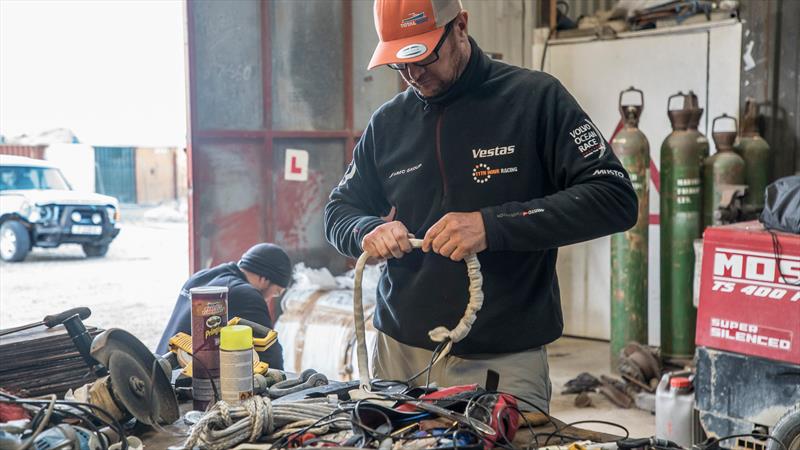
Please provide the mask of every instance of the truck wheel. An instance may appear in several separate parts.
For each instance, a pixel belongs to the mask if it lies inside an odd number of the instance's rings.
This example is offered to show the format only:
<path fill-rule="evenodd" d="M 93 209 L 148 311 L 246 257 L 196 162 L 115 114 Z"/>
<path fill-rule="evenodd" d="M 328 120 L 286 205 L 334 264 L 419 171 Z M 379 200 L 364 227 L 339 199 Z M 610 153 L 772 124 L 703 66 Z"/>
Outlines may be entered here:
<path fill-rule="evenodd" d="M 108 244 L 99 245 L 91 244 L 83 244 L 82 247 L 84 252 L 87 257 L 101 257 L 105 256 L 109 248 Z"/>
<path fill-rule="evenodd" d="M 22 261 L 30 251 L 30 236 L 27 229 L 20 222 L 13 220 L 8 220 L 0 228 L 0 256 L 4 261 L 15 262 Z"/>
<path fill-rule="evenodd" d="M 782 442 L 787 450 L 800 450 L 800 403 L 792 407 L 787 412 L 776 424 L 770 431 L 771 435 Z M 783 448 L 778 443 L 769 438 L 767 445 L 767 450 L 779 450 Z"/>

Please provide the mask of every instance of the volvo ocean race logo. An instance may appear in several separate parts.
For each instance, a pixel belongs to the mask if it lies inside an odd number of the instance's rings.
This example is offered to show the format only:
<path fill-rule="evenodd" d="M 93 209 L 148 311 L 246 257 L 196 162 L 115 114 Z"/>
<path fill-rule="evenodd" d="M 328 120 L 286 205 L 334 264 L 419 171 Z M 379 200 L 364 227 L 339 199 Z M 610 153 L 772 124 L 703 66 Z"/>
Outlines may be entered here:
<path fill-rule="evenodd" d="M 576 145 L 582 157 L 586 158 L 594 154 L 599 153 L 598 157 L 601 158 L 605 155 L 606 149 L 605 142 L 601 134 L 594 124 L 587 119 L 583 119 L 585 123 L 577 127 L 569 133 L 570 137 Z"/>

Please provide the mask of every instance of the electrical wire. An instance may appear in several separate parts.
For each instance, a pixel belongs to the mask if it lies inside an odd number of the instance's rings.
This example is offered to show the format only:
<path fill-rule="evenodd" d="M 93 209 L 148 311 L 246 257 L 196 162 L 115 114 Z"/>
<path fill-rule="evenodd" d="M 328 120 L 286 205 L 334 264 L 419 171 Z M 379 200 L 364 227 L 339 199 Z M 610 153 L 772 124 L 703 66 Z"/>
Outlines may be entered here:
<path fill-rule="evenodd" d="M 370 427 L 363 423 L 359 411 L 360 406 L 364 400 L 363 399 L 356 402 L 353 408 L 353 425 L 358 427 L 366 437 L 368 434 L 373 440 L 377 440 L 379 441 L 387 438 L 391 438 L 391 433 L 392 423 L 387 414 L 380 410 L 376 409 L 375 412 L 379 413 L 389 426 L 391 432 L 387 433 L 384 433 Z M 366 446 L 369 442 L 366 441 L 361 443 Z"/>
<path fill-rule="evenodd" d="M 51 393 L 47 408 L 44 413 L 44 417 L 41 419 L 30 437 L 21 445 L 20 450 L 25 450 L 29 448 L 34 442 L 36 438 L 44 429 L 48 425 L 53 412 L 54 411 L 57 398 L 54 394 Z"/>
<path fill-rule="evenodd" d="M 495 395 L 505 395 L 513 398 L 517 401 L 528 405 L 534 408 L 544 415 L 553 426 L 555 430 L 559 429 L 557 425 L 549 414 L 536 405 L 529 401 L 511 394 L 494 391 L 487 391 L 470 398 L 465 409 L 465 413 L 469 420 L 471 413 L 472 405 L 480 406 L 488 412 L 490 418 L 493 411 L 489 411 L 488 407 L 479 402 L 483 397 Z M 538 435 L 535 431 L 532 423 L 517 406 L 510 405 L 505 408 L 517 412 L 523 420 L 532 437 L 528 447 L 536 447 L 538 443 Z M 506 442 L 495 441 L 495 445 L 507 449 L 518 449 L 513 444 L 511 439 L 508 438 L 503 427 L 498 426 L 497 429 L 501 438 Z M 500 420 L 499 413 L 497 417 L 498 423 Z M 481 433 L 476 428 L 476 432 Z"/>
<path fill-rule="evenodd" d="M 772 229 L 766 228 L 769 233 L 771 237 L 774 258 L 778 271 L 779 275 L 787 285 L 796 286 L 800 286 L 800 277 L 795 281 L 789 281 L 789 278 L 784 275 L 780 262 L 780 257 L 782 254 L 782 247 L 779 241 L 779 237 Z"/>
<path fill-rule="evenodd" d="M 411 387 L 412 382 L 427 372 L 429 378 L 433 365 L 433 363 L 448 341 L 444 341 L 439 343 L 435 348 L 432 354 L 431 362 L 424 368 L 404 381 L 398 380 L 379 380 L 381 379 L 372 380 L 371 385 L 376 388 L 382 388 L 386 389 L 393 385 L 400 385 L 408 387 Z M 430 384 L 427 378 L 426 380 L 426 388 Z"/>
<path fill-rule="evenodd" d="M 783 450 L 788 450 L 787 446 L 782 442 L 774 436 L 756 433 L 746 433 L 742 434 L 738 434 L 730 435 L 718 438 L 714 438 L 710 443 L 716 444 L 722 441 L 735 438 L 746 437 L 753 437 L 764 440 L 772 440 L 778 443 Z"/>
<path fill-rule="evenodd" d="M 128 448 L 127 438 L 124 427 L 122 425 L 117 419 L 106 410 L 96 405 L 89 403 L 62 400 L 57 403 L 71 406 L 83 412 L 88 417 L 114 429 L 118 435 L 120 440 L 122 450 L 127 450 Z M 111 420 L 106 420 L 95 414 L 92 410 L 96 410 L 100 412 Z"/>
<path fill-rule="evenodd" d="M 425 371 L 426 373 L 426 377 L 425 390 L 427 391 L 430 386 L 430 379 L 434 363 L 445 347 L 450 341 L 449 337 L 438 344 L 431 356 L 430 362 Z"/>
<path fill-rule="evenodd" d="M 470 403 L 474 402 L 474 406 L 481 408 L 486 412 L 489 421 L 483 421 L 490 424 L 493 417 L 493 410 L 480 402 L 480 399 L 484 396 L 480 395 L 470 399 L 465 410 L 465 415 L 467 418 L 467 426 L 472 427 L 474 431 L 483 435 L 477 427 L 473 427 L 471 413 L 473 408 L 470 407 Z M 515 449 L 505 431 L 505 427 L 500 426 L 501 419 L 500 414 L 507 408 L 503 408 L 503 411 L 498 412 L 496 417 L 497 423 L 496 433 L 499 434 L 499 439 L 495 439 L 493 446 L 511 450 Z M 482 436 L 483 439 L 489 444 L 488 437 Z"/>
<path fill-rule="evenodd" d="M 64 414 L 82 421 L 87 427 L 90 431 L 96 435 L 100 444 L 102 450 L 108 450 L 108 444 L 107 439 L 98 428 L 92 421 L 83 420 L 83 417 L 76 413 L 66 410 L 62 410 L 57 412 Z"/>
<path fill-rule="evenodd" d="M 550 433 L 545 441 L 544 446 L 548 445 L 552 437 L 555 437 L 556 434 L 566 429 L 575 425 L 591 423 L 607 425 L 610 426 L 615 427 L 625 432 L 623 439 L 628 439 L 630 435 L 629 430 L 623 426 L 619 424 L 613 422 L 601 420 L 580 420 L 582 421 L 577 421 L 566 424 L 562 427 L 558 428 L 551 433 Z"/>
<path fill-rule="evenodd" d="M 56 414 L 63 415 L 77 419 L 85 425 L 97 436 L 99 444 L 103 450 L 108 450 L 108 444 L 107 439 L 93 423 L 94 420 L 100 423 L 104 423 L 101 419 L 90 412 L 74 406 L 69 406 L 81 412 L 83 415 L 74 412 L 68 409 L 56 409 L 55 405 L 63 406 L 65 401 L 55 401 L 52 414 Z M 43 403 L 43 401 L 32 399 L 19 398 L 0 392 L 6 398 L 8 403 L 14 403 L 32 407 Z M 39 414 L 45 409 L 42 407 L 37 410 L 36 416 L 32 422 L 38 419 Z M 42 424 L 50 421 L 42 420 Z"/>
<path fill-rule="evenodd" d="M 88 423 L 92 420 L 114 429 L 115 433 L 119 436 L 122 450 L 128 450 L 128 445 L 125 430 L 118 420 L 106 410 L 96 405 L 82 402 L 63 400 L 55 400 L 54 405 L 54 411 L 65 414 L 80 417 L 84 423 Z M 5 402 L 26 405 L 43 405 L 51 403 L 47 400 L 33 399 L 22 398 L 2 392 L 0 392 L 0 396 L 6 398 Z M 66 406 L 78 410 L 83 416 L 78 415 L 69 410 L 55 409 L 55 406 Z M 92 411 L 96 410 L 111 420 L 103 419 Z M 102 437 L 98 435 L 102 442 Z"/>
<path fill-rule="evenodd" d="M 291 440 L 295 439 L 296 436 L 301 436 L 310 430 L 318 426 L 325 421 L 329 420 L 338 414 L 340 414 L 348 412 L 340 407 L 336 409 L 326 416 L 322 417 L 315 422 L 294 433 L 291 433 L 279 439 L 270 446 L 270 449 L 278 449 L 286 447 Z"/>
<path fill-rule="evenodd" d="M 503 393 L 498 391 L 494 391 L 494 393 L 499 394 L 503 394 L 508 395 L 514 398 L 517 402 L 521 402 L 524 404 L 533 408 L 539 412 L 547 418 L 548 422 L 553 426 L 554 430 L 558 430 L 558 426 L 549 413 L 545 411 L 540 407 L 531 402 L 530 401 L 512 394 Z"/>
<path fill-rule="evenodd" d="M 193 365 L 199 365 L 199 368 L 203 370 L 208 377 L 207 379 L 211 385 L 214 397 L 213 401 L 209 402 L 206 408 L 207 412 L 215 403 L 221 400 L 221 397 L 219 393 L 213 377 L 210 370 L 202 363 L 201 358 L 197 357 L 193 357 L 192 361 Z M 198 348 L 196 352 L 204 351 L 204 347 L 209 344 L 207 343 Z M 193 367 L 193 371 L 197 370 L 197 367 Z"/>

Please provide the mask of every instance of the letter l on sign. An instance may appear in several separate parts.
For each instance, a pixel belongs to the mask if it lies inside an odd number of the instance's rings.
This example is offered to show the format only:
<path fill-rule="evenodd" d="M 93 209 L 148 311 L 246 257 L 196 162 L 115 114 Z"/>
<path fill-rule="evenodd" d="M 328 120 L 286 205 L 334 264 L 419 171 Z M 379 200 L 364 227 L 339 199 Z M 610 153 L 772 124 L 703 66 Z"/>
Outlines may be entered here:
<path fill-rule="evenodd" d="M 309 156 L 308 151 L 296 149 L 286 149 L 285 156 L 285 179 L 292 181 L 308 181 L 308 168 Z"/>

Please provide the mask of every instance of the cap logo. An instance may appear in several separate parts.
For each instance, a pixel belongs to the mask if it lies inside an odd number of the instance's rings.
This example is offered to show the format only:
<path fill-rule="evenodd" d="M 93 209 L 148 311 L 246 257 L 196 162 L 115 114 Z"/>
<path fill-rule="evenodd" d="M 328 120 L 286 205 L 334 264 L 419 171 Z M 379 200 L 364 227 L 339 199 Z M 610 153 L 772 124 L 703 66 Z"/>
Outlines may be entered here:
<path fill-rule="evenodd" d="M 428 19 L 424 11 L 422 12 L 412 13 L 406 18 L 401 21 L 401 28 L 406 28 L 420 24 L 426 22 Z"/>
<path fill-rule="evenodd" d="M 427 51 L 427 47 L 422 44 L 411 44 L 402 48 L 396 53 L 396 57 L 402 59 L 406 59 L 413 58 L 419 56 L 423 54 Z"/>

